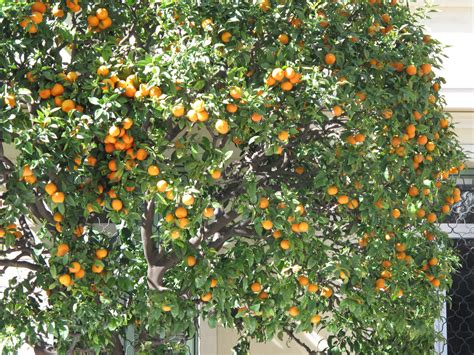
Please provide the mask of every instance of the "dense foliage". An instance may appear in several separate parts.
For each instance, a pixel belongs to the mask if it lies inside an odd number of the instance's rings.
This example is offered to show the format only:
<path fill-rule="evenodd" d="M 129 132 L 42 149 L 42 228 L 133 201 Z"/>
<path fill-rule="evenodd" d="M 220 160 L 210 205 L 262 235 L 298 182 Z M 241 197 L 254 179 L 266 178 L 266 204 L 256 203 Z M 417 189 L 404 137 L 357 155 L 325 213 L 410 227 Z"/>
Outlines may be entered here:
<path fill-rule="evenodd" d="M 25 341 L 43 350 L 50 344 L 61 353 L 82 349 L 119 352 L 127 329 L 135 328 L 132 345 L 146 353 L 160 346 L 176 346 L 195 334 L 198 317 L 239 330 L 242 340 L 235 349 L 244 354 L 250 338 L 265 341 L 285 333 L 296 340 L 298 332 L 327 329 L 331 352 L 351 350 L 357 353 L 429 353 L 435 338 L 433 323 L 439 312 L 456 261 L 446 236 L 436 224 L 461 197 L 450 176 L 458 174 L 464 158 L 439 92 L 443 80 L 434 73 L 441 63 L 441 44 L 424 33 L 422 14 L 397 1 L 309 1 L 73 0 L 30 3 L 0 0 L 0 182 L 0 268 L 21 267 L 29 270 L 25 277 L 12 279 L 0 302 L 0 339 L 9 351 Z M 14 146 L 17 156 L 6 156 L 5 145 Z"/>

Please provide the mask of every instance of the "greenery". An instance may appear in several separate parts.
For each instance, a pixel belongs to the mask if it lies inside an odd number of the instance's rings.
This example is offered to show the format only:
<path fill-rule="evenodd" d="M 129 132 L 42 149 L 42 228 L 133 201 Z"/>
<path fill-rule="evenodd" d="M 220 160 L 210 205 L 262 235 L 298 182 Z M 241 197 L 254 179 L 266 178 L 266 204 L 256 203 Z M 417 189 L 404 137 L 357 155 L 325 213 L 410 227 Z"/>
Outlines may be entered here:
<path fill-rule="evenodd" d="M 442 45 L 424 33 L 422 12 L 395 1 L 313 1 L 70 0 L 44 2 L 2 1 L 0 11 L 0 259 L 0 274 L 10 267 L 26 268 L 25 278 L 12 278 L 0 301 L 0 341 L 9 353 L 26 341 L 39 351 L 50 346 L 60 353 L 93 352 L 119 353 L 127 327 L 135 327 L 134 347 L 143 353 L 177 350 L 196 333 L 197 318 L 236 329 L 241 337 L 234 351 L 246 354 L 250 339 L 265 341 L 285 334 L 312 353 L 297 333 L 324 329 L 330 333 L 328 352 L 429 354 L 436 338 L 433 325 L 452 280 L 450 276 L 457 262 L 446 235 L 437 224 L 461 198 L 453 178 L 463 167 L 464 158 L 439 91 L 444 80 L 435 74 L 442 61 Z M 19 156 L 6 156 L 4 146 L 13 146 Z"/>

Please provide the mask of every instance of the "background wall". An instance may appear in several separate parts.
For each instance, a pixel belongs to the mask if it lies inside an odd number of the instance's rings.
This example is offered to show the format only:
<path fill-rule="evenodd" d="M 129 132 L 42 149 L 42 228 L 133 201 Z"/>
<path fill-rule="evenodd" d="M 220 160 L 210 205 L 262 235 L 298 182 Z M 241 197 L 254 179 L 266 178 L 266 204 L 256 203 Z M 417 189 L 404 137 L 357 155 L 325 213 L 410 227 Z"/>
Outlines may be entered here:
<path fill-rule="evenodd" d="M 433 2 L 438 5 L 437 12 L 431 14 L 431 19 L 425 21 L 428 33 L 448 46 L 444 53 L 449 57 L 444 61 L 442 70 L 436 69 L 437 74 L 443 76 L 447 82 L 441 89 L 447 100 L 446 111 L 451 114 L 456 125 L 456 131 L 464 148 L 468 152 L 470 159 L 469 166 L 474 167 L 474 73 L 472 61 L 474 54 L 474 0 L 437 0 Z M 236 344 L 238 337 L 235 332 L 224 328 L 211 329 L 202 321 L 200 347 L 200 355 L 232 355 L 232 347 Z M 288 339 L 284 338 L 283 342 L 277 339 L 265 344 L 251 343 L 251 355 L 289 355 L 308 354 L 304 349 L 294 342 L 287 343 Z M 297 335 L 315 350 L 323 350 L 326 345 L 324 331 L 320 332 L 316 331 L 310 334 L 303 334 Z M 423 4 L 423 1 L 415 1 L 414 6 Z"/>

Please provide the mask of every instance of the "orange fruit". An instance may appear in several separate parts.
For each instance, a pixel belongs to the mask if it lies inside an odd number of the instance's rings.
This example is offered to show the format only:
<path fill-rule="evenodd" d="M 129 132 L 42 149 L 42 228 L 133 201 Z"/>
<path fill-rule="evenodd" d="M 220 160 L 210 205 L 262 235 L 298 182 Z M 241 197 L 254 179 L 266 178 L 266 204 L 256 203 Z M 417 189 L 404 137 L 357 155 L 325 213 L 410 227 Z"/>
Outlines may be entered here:
<path fill-rule="evenodd" d="M 432 68 L 431 64 L 426 63 L 421 66 L 421 69 L 424 75 L 425 75 L 429 74 L 432 70 Z"/>
<path fill-rule="evenodd" d="M 74 273 L 74 277 L 77 279 L 82 279 L 85 275 L 85 270 L 81 269 L 78 272 Z"/>
<path fill-rule="evenodd" d="M 181 117 L 183 116 L 185 112 L 185 108 L 184 105 L 180 104 L 178 104 L 174 106 L 173 107 L 171 110 L 172 114 L 176 117 Z"/>
<path fill-rule="evenodd" d="M 52 197 L 52 201 L 57 204 L 62 203 L 63 203 L 65 198 L 64 193 L 60 192 L 56 192 L 50 197 Z"/>
<path fill-rule="evenodd" d="M 188 213 L 186 209 L 186 208 L 185 208 L 181 206 L 177 208 L 176 207 L 175 214 L 177 218 L 184 218 L 186 217 Z"/>
<path fill-rule="evenodd" d="M 112 20 L 108 17 L 102 20 L 101 20 L 98 27 L 102 30 L 109 28 L 112 24 Z"/>
<path fill-rule="evenodd" d="M 429 223 L 433 223 L 436 222 L 437 218 L 436 214 L 434 213 L 429 213 L 426 217 L 426 218 Z"/>
<path fill-rule="evenodd" d="M 282 83 L 281 82 L 281 86 L 280 84 L 282 90 L 285 91 L 291 91 L 293 87 L 293 84 L 291 82 L 287 81 Z"/>
<path fill-rule="evenodd" d="M 147 171 L 150 176 L 155 176 L 159 175 L 160 171 L 159 167 L 155 165 L 150 165 L 147 170 Z"/>
<path fill-rule="evenodd" d="M 252 282 L 250 289 L 251 287 L 252 292 L 257 293 L 259 293 L 262 289 L 261 284 L 258 282 L 254 282 L 253 284 Z"/>
<path fill-rule="evenodd" d="M 146 159 L 148 155 L 147 151 L 145 149 L 141 148 L 137 150 L 136 156 L 137 160 L 142 161 Z"/>
<path fill-rule="evenodd" d="M 66 287 L 68 287 L 72 284 L 72 280 L 69 274 L 62 274 L 64 275 L 60 275 L 58 279 L 60 283 L 61 284 Z"/>
<path fill-rule="evenodd" d="M 293 317 L 297 317 L 300 313 L 299 309 L 295 306 L 293 306 L 288 309 L 288 311 L 289 315 Z"/>
<path fill-rule="evenodd" d="M 108 250 L 106 249 L 98 249 L 97 251 L 96 249 L 95 256 L 100 260 L 101 260 L 108 256 Z"/>
<path fill-rule="evenodd" d="M 251 120 L 256 123 L 257 123 L 261 121 L 263 117 L 262 115 L 257 113 L 253 113 L 251 117 Z"/>
<path fill-rule="evenodd" d="M 192 256 L 187 256 L 186 261 L 187 265 L 190 267 L 191 267 L 195 266 L 197 261 L 195 256 L 194 256 L 190 255 Z"/>
<path fill-rule="evenodd" d="M 336 195 L 338 192 L 338 188 L 335 186 L 329 186 L 327 189 L 327 193 L 332 196 Z"/>
<path fill-rule="evenodd" d="M 64 88 L 62 84 L 57 83 L 52 87 L 51 91 L 51 95 L 54 96 L 59 96 L 63 94 L 64 92 Z"/>
<path fill-rule="evenodd" d="M 299 226 L 299 231 L 303 233 L 308 232 L 309 228 L 309 227 L 308 223 L 304 222 L 300 222 L 298 226 Z"/>
<path fill-rule="evenodd" d="M 398 219 L 400 216 L 401 215 L 400 210 L 395 208 L 395 209 L 392 210 L 391 214 L 393 218 Z"/>
<path fill-rule="evenodd" d="M 221 34 L 221 40 L 223 43 L 227 43 L 230 42 L 231 38 L 232 38 L 232 34 L 229 32 L 227 31 Z"/>
<path fill-rule="evenodd" d="M 242 89 L 238 87 L 234 86 L 235 87 L 231 87 L 230 92 L 230 96 L 235 99 L 237 100 L 241 99 L 242 95 Z"/>
<path fill-rule="evenodd" d="M 157 185 L 156 185 L 159 192 L 164 192 L 166 191 L 168 187 L 168 183 L 164 180 L 161 180 L 157 182 Z"/>
<path fill-rule="evenodd" d="M 273 223 L 269 220 L 266 220 L 262 221 L 262 227 L 266 230 L 271 230 L 273 226 Z"/>
<path fill-rule="evenodd" d="M 280 247 L 284 250 L 288 250 L 291 246 L 291 244 L 289 240 L 285 240 L 285 239 L 280 242 Z"/>
<path fill-rule="evenodd" d="M 436 288 L 438 288 L 440 285 L 440 280 L 435 278 L 434 278 L 430 281 L 432 285 Z"/>
<path fill-rule="evenodd" d="M 333 65 L 336 61 L 336 56 L 334 54 L 330 53 L 328 53 L 327 55 L 326 53 L 324 60 L 327 65 Z"/>
<path fill-rule="evenodd" d="M 321 316 L 319 315 L 313 315 L 310 320 L 311 323 L 314 324 L 319 324 L 321 320 Z"/>
<path fill-rule="evenodd" d="M 182 199 L 181 199 L 183 204 L 189 206 L 193 205 L 195 201 L 195 199 L 192 195 L 188 194 L 184 194 L 186 195 L 183 195 Z"/>
<path fill-rule="evenodd" d="M 272 71 L 271 77 L 277 81 L 282 81 L 285 77 L 285 72 L 281 68 L 277 68 Z"/>
<path fill-rule="evenodd" d="M 287 131 L 282 131 L 278 133 L 278 139 L 283 142 L 288 140 L 289 136 L 289 132 Z"/>
<path fill-rule="evenodd" d="M 173 309 L 171 307 L 167 305 L 163 305 L 161 308 L 163 312 L 169 312 Z"/>
<path fill-rule="evenodd" d="M 62 243 L 58 245 L 56 255 L 57 257 L 61 257 L 67 254 L 70 250 L 69 246 L 67 244 L 63 243 Z"/>
<path fill-rule="evenodd" d="M 103 265 L 96 263 L 92 265 L 91 269 L 93 273 L 101 273 L 103 271 L 104 267 Z"/>
<path fill-rule="evenodd" d="M 431 266 L 436 266 L 438 263 L 439 262 L 437 258 L 435 257 L 431 258 L 428 262 L 428 264 Z"/>
<path fill-rule="evenodd" d="M 289 43 L 289 39 L 288 35 L 284 34 L 280 34 L 278 37 L 278 40 L 281 44 L 286 45 Z"/>
<path fill-rule="evenodd" d="M 259 206 L 261 209 L 265 209 L 268 208 L 269 204 L 269 202 L 268 198 L 262 197 L 259 202 Z"/>
<path fill-rule="evenodd" d="M 80 266 L 79 262 L 73 261 L 75 262 L 72 262 L 70 267 L 69 268 L 69 272 L 72 273 L 77 273 L 80 269 L 81 271 L 81 264 Z"/>
<path fill-rule="evenodd" d="M 30 17 L 31 21 L 36 24 L 38 24 L 42 22 L 43 20 L 43 16 L 41 12 L 35 11 L 34 11 Z"/>
<path fill-rule="evenodd" d="M 215 124 L 215 128 L 218 133 L 223 134 L 223 135 L 228 133 L 229 131 L 229 126 L 228 122 L 222 119 L 218 119 L 216 123 Z"/>
<path fill-rule="evenodd" d="M 330 298 L 332 296 L 333 292 L 332 288 L 328 287 L 323 287 L 321 293 L 322 296 L 326 298 Z"/>
<path fill-rule="evenodd" d="M 107 66 L 104 65 L 100 66 L 97 70 L 97 74 L 100 76 L 108 76 L 109 74 L 109 70 Z"/>
<path fill-rule="evenodd" d="M 316 293 L 319 289 L 319 288 L 317 284 L 309 284 L 307 289 L 308 291 L 308 292 L 312 293 Z"/>
<path fill-rule="evenodd" d="M 95 27 L 99 25 L 100 21 L 98 17 L 93 15 L 89 15 L 87 18 L 87 20 L 88 24 L 92 27 Z"/>
<path fill-rule="evenodd" d="M 349 201 L 349 197 L 346 195 L 342 195 L 338 197 L 338 203 L 341 204 L 347 204 Z"/>
<path fill-rule="evenodd" d="M 204 217 L 208 218 L 212 218 L 214 215 L 214 208 L 210 207 L 208 207 L 204 209 L 203 213 Z"/>
<path fill-rule="evenodd" d="M 118 211 L 122 210 L 123 206 L 123 203 L 118 199 L 114 199 L 113 201 L 112 199 L 111 205 L 113 210 Z"/>
<path fill-rule="evenodd" d="M 299 276 L 298 277 L 298 281 L 301 286 L 308 286 L 309 282 L 309 280 L 306 276 L 302 275 L 301 275 Z"/>
<path fill-rule="evenodd" d="M 408 191 L 409 195 L 412 197 L 414 197 L 418 195 L 419 193 L 419 189 L 415 186 L 411 186 Z"/>
<path fill-rule="evenodd" d="M 376 280 L 375 285 L 376 289 L 382 290 L 385 289 L 386 285 L 385 283 L 385 279 L 381 278 L 380 278 Z"/>
<path fill-rule="evenodd" d="M 57 187 L 54 183 L 50 182 L 45 185 L 45 190 L 47 194 L 51 196 L 52 195 L 57 191 Z"/>
<path fill-rule="evenodd" d="M 51 95 L 51 90 L 49 89 L 43 89 L 39 91 L 39 95 L 41 99 L 48 99 Z"/>
<path fill-rule="evenodd" d="M 201 300 L 204 302 L 209 302 L 212 298 L 212 293 L 210 292 L 207 293 L 201 296 Z"/>
<path fill-rule="evenodd" d="M 341 107 L 337 105 L 332 108 L 332 113 L 334 117 L 337 117 L 342 115 L 343 111 Z"/>
<path fill-rule="evenodd" d="M 36 12 L 45 13 L 47 9 L 46 5 L 42 2 L 40 1 L 36 1 L 31 7 L 32 12 Z"/>
<path fill-rule="evenodd" d="M 108 11 L 108 10 L 104 8 L 100 8 L 96 11 L 96 15 L 99 20 L 103 20 L 107 18 L 109 16 Z"/>
<path fill-rule="evenodd" d="M 76 105 L 75 104 L 73 100 L 67 99 L 68 100 L 64 100 L 61 105 L 61 109 L 66 113 L 72 111 L 70 110 L 74 110 Z"/>
<path fill-rule="evenodd" d="M 410 65 L 405 69 L 407 74 L 411 76 L 415 75 L 417 72 L 417 70 L 416 66 L 412 65 Z"/>

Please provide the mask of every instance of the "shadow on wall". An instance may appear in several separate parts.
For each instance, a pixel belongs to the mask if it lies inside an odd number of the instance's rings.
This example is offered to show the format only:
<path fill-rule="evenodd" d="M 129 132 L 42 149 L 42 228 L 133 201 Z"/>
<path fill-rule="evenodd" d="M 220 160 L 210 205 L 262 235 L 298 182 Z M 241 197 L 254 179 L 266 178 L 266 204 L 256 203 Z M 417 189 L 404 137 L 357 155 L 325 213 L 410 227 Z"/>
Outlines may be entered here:
<path fill-rule="evenodd" d="M 238 334 L 233 330 L 221 327 L 214 329 L 209 328 L 206 322 L 202 322 L 200 336 L 200 354 L 205 355 L 232 355 L 232 348 L 237 344 L 238 338 Z M 252 341 L 250 349 L 250 355 L 308 355 L 307 351 L 293 340 L 291 340 L 286 336 L 281 340 L 275 337 L 273 340 L 267 343 L 259 343 Z M 327 347 L 326 334 L 324 331 L 299 334 L 296 336 L 309 346 L 315 351 L 321 351 Z"/>

